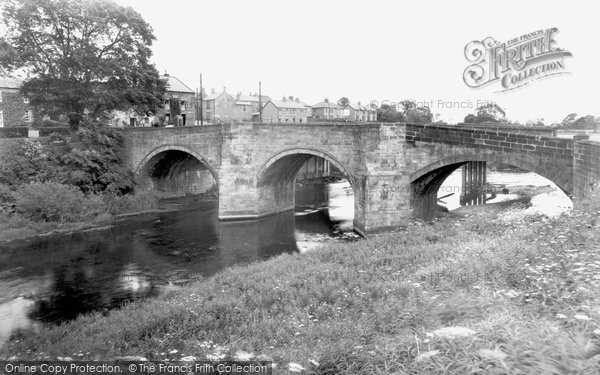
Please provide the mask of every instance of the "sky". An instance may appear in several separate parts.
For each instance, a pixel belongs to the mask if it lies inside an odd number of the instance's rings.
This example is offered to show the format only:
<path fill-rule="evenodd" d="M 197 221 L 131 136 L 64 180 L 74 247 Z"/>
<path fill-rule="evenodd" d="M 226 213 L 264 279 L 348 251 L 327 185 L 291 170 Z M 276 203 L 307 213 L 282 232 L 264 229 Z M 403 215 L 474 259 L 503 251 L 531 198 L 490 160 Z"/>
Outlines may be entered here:
<path fill-rule="evenodd" d="M 153 45 L 153 61 L 160 72 L 176 76 L 194 90 L 199 87 L 199 74 L 203 75 L 203 86 L 207 92 L 226 89 L 230 94 L 258 92 L 258 82 L 262 81 L 262 93 L 276 99 L 293 96 L 311 105 L 326 99 L 334 101 L 346 96 L 353 102 L 395 102 L 411 99 L 428 106 L 438 118 L 453 123 L 460 122 L 481 103 L 494 102 L 505 110 L 508 118 L 523 123 L 541 118 L 547 124 L 560 121 L 570 113 L 600 116 L 600 102 L 595 91 L 600 85 L 600 50 L 597 46 L 594 29 L 597 22 L 596 2 L 588 1 L 432 1 L 312 1 L 172 0 L 165 2 L 142 0 L 115 0 L 121 4 L 134 7 L 152 27 L 157 39 Z M 558 47 L 570 51 L 573 56 L 564 59 L 566 74 L 547 77 L 515 90 L 499 92 L 502 88 L 498 83 L 472 89 L 463 81 L 463 73 L 470 64 L 465 57 L 465 46 L 472 41 L 492 37 L 502 42 L 539 30 L 556 27 L 560 31 L 553 36 Z"/>

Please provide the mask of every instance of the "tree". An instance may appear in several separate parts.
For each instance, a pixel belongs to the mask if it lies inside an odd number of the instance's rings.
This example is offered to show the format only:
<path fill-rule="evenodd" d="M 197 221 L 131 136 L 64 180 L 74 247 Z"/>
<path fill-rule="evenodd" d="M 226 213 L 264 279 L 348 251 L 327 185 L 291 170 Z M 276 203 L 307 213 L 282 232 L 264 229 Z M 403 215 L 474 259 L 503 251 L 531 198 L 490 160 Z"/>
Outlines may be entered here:
<path fill-rule="evenodd" d="M 337 102 L 338 105 L 343 108 L 347 106 L 350 102 L 348 98 L 346 97 L 341 97 Z"/>
<path fill-rule="evenodd" d="M 106 115 L 111 111 L 133 109 L 140 114 L 155 110 L 162 105 L 166 82 L 160 79 L 159 73 L 149 59 L 152 53 L 150 47 L 155 38 L 150 27 L 133 8 L 118 5 L 109 0 L 12 0 L 5 3 L 2 10 L 2 18 L 6 31 L 6 35 L 0 38 L 0 67 L 10 72 L 19 71 L 29 73 L 32 78 L 24 82 L 21 91 L 43 113 L 55 118 L 59 115 L 67 115 L 70 123 L 75 128 L 85 116 L 96 119 Z"/>
<path fill-rule="evenodd" d="M 562 120 L 561 125 L 565 127 L 567 127 L 572 124 L 575 120 L 577 116 L 577 114 L 575 113 L 571 113 L 568 115 Z"/>
<path fill-rule="evenodd" d="M 495 103 L 487 103 L 477 107 L 475 114 L 470 114 L 465 117 L 464 120 L 465 123 L 483 123 L 487 122 L 498 123 L 509 123 L 505 112 L 500 106 Z"/>
<path fill-rule="evenodd" d="M 426 106 L 418 106 L 414 101 L 410 100 L 404 100 L 400 102 L 403 110 L 403 116 L 405 121 L 413 123 L 431 123 L 433 118 L 430 108 Z"/>
<path fill-rule="evenodd" d="M 377 121 L 382 122 L 402 122 L 403 118 L 402 113 L 398 112 L 395 106 L 390 105 L 386 104 L 381 104 L 380 108 L 377 109 Z"/>

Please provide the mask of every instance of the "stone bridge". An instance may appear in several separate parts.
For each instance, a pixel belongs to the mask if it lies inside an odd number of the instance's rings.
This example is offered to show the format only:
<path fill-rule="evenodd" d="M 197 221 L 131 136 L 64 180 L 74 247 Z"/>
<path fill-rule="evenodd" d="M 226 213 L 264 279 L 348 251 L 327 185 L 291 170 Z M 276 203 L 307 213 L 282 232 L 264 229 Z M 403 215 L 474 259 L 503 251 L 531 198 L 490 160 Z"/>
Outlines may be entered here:
<path fill-rule="evenodd" d="M 355 200 L 354 229 L 363 235 L 405 225 L 410 218 L 424 216 L 435 208 L 438 190 L 445 178 L 467 162 L 501 162 L 534 172 L 551 180 L 570 196 L 584 196 L 592 184 L 600 179 L 600 146 L 584 139 L 560 139 L 537 134 L 526 134 L 504 129 L 427 124 L 382 124 L 376 123 L 354 124 L 271 124 L 250 123 L 172 128 L 125 128 L 125 160 L 142 181 L 163 181 L 167 183 L 178 173 L 196 168 L 214 177 L 219 189 L 219 219 L 224 220 L 256 219 L 294 208 L 295 176 L 305 162 L 315 156 L 325 159 L 345 175 L 353 188 Z"/>

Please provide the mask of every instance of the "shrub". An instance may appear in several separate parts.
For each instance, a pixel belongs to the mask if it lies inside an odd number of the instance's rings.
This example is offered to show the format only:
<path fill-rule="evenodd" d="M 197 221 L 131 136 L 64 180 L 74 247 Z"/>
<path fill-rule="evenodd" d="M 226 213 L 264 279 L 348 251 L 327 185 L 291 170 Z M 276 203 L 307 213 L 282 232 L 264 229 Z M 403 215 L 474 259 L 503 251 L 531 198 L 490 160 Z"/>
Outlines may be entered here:
<path fill-rule="evenodd" d="M 158 207 L 158 196 L 153 192 L 141 192 L 136 194 L 119 196 L 115 195 L 105 195 L 104 200 L 107 211 L 113 214 L 118 214 L 153 209 Z"/>
<path fill-rule="evenodd" d="M 74 186 L 66 185 L 52 182 L 46 183 L 35 182 L 24 185 L 15 193 L 18 210 L 25 216 L 34 220 L 39 220 L 55 222 L 75 222 L 100 213 L 103 204 L 100 198 L 93 196 L 87 196 Z"/>

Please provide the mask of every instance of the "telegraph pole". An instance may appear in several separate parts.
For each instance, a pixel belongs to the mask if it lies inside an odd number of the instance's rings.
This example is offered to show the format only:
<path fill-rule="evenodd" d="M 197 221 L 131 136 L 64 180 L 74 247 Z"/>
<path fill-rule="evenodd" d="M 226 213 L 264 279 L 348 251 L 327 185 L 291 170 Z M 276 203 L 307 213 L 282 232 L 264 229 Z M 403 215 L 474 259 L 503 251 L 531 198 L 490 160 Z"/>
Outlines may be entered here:
<path fill-rule="evenodd" d="M 261 85 L 261 81 L 259 81 L 259 122 L 262 123 L 262 98 Z"/>
<path fill-rule="evenodd" d="M 200 72 L 200 95 L 199 93 L 200 99 L 200 123 L 203 127 L 203 94 L 202 79 L 202 75 Z"/>

